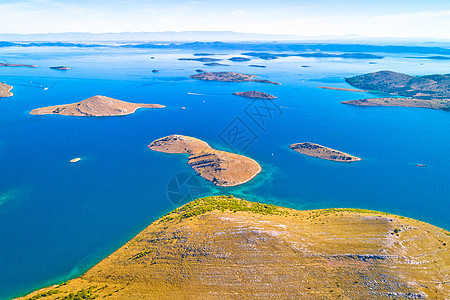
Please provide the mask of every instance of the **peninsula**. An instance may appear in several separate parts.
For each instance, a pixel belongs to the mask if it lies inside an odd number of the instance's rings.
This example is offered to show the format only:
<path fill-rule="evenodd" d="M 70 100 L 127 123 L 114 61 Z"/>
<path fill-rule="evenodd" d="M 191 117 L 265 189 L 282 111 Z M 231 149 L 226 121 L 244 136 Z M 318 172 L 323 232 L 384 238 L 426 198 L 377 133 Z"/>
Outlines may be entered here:
<path fill-rule="evenodd" d="M 346 101 L 340 103 L 345 104 L 360 106 L 389 106 L 393 107 L 395 106 L 404 107 L 408 107 L 427 108 L 439 110 L 450 110 L 450 99 L 434 99 L 428 100 L 408 98 L 394 97 L 389 97 L 385 98 L 374 98 L 362 99 Z"/>
<path fill-rule="evenodd" d="M 297 143 L 288 146 L 293 150 L 302 154 L 322 159 L 340 162 L 349 162 L 360 161 L 361 158 L 336 150 L 318 144 L 307 142 Z"/>
<path fill-rule="evenodd" d="M 9 92 L 11 91 L 13 87 L 3 83 L 0 83 L 0 98 L 5 97 L 9 97 L 13 96 L 13 93 Z"/>
<path fill-rule="evenodd" d="M 60 105 L 53 106 L 35 109 L 29 113 L 33 115 L 39 115 L 54 114 L 70 116 L 121 116 L 131 114 L 140 108 L 164 108 L 165 106 L 157 104 L 152 104 L 132 103 L 119 100 L 104 96 L 94 96 L 77 103 Z"/>
<path fill-rule="evenodd" d="M 257 174 L 261 172 L 261 167 L 257 162 L 250 158 L 241 155 L 213 149 L 206 142 L 192 137 L 180 135 L 172 135 L 153 141 L 148 147 L 155 151 L 170 153 L 184 153 L 189 154 L 188 163 L 200 176 L 218 186 L 227 187 L 240 185 L 249 181 L 254 178 Z"/>
<path fill-rule="evenodd" d="M 331 87 L 324 86 L 320 86 L 317 88 L 325 89 L 341 91 L 358 92 L 367 92 L 366 90 L 356 89 L 345 88 Z"/>
<path fill-rule="evenodd" d="M 385 213 L 360 209 L 326 209 L 302 211 L 242 200 L 231 196 L 216 196 L 195 200 L 175 210 L 154 222 L 128 242 L 78 278 L 31 293 L 23 299 L 176 299 L 244 299 L 249 298 L 270 299 L 275 298 L 326 299 L 448 299 L 450 295 L 448 280 L 450 261 L 450 232 L 420 221 Z"/>
<path fill-rule="evenodd" d="M 268 94 L 263 92 L 255 91 L 247 91 L 243 92 L 236 92 L 232 94 L 235 95 L 250 98 L 269 99 L 276 99 L 277 97 L 273 95 Z"/>
<path fill-rule="evenodd" d="M 191 74 L 190 78 L 207 81 L 212 81 L 235 82 L 254 82 L 269 83 L 279 85 L 281 84 L 267 80 L 259 79 L 253 79 L 258 75 L 250 75 L 234 72 L 206 72 L 198 74 L 192 75 Z"/>

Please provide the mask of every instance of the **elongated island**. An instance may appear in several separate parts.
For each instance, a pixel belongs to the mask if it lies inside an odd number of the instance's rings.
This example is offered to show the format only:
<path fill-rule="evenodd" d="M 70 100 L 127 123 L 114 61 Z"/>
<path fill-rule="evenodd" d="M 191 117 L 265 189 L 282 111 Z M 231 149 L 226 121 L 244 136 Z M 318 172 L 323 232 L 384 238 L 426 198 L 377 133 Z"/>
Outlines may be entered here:
<path fill-rule="evenodd" d="M 258 75 L 251 75 L 234 72 L 203 72 L 203 73 L 191 75 L 190 78 L 207 81 L 212 81 L 235 82 L 253 82 L 268 83 L 278 85 L 281 83 L 273 82 L 268 80 L 260 79 L 253 79 Z"/>
<path fill-rule="evenodd" d="M 349 162 L 360 161 L 361 158 L 333 149 L 318 144 L 307 142 L 297 143 L 288 146 L 293 150 L 302 154 L 322 159 L 340 162 Z"/>
<path fill-rule="evenodd" d="M 218 186 L 225 187 L 237 186 L 252 180 L 255 176 L 261 172 L 261 167 L 257 162 L 250 158 L 240 155 L 214 149 L 209 146 L 206 142 L 192 137 L 180 135 L 172 135 L 153 141 L 148 147 L 155 151 L 170 153 L 184 153 L 189 154 L 188 163 L 200 176 Z"/>
<path fill-rule="evenodd" d="M 245 201 L 231 196 L 217 196 L 199 199 L 178 208 L 154 222 L 135 237 L 78 278 L 31 293 L 23 299 L 212 299 L 420 299 L 448 299 L 450 295 L 448 276 L 450 269 L 450 232 L 420 221 L 385 213 L 360 209 L 328 209 L 301 211 L 265 204 Z"/>
<path fill-rule="evenodd" d="M 248 98 L 267 99 L 269 100 L 274 99 L 278 98 L 277 97 L 273 95 L 262 92 L 256 91 L 247 91 L 243 92 L 236 92 L 232 94 L 235 95 Z"/>
<path fill-rule="evenodd" d="M 55 114 L 69 116 L 121 116 L 131 114 L 140 108 L 164 108 L 164 105 L 156 104 L 131 103 L 104 96 L 94 96 L 80 102 L 69 104 L 59 105 L 35 109 L 29 113 L 33 115 L 38 115 Z"/>
<path fill-rule="evenodd" d="M 13 93 L 9 91 L 11 91 L 13 87 L 9 85 L 2 83 L 0 83 L 0 98 L 5 97 L 9 97 L 13 96 Z"/>

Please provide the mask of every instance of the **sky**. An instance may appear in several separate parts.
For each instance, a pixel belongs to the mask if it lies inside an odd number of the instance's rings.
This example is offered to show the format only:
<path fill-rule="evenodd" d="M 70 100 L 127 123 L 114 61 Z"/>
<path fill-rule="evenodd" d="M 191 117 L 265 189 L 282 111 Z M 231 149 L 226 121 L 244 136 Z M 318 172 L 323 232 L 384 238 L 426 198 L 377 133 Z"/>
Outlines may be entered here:
<path fill-rule="evenodd" d="M 231 31 L 251 33 L 294 35 L 311 37 L 318 36 L 335 36 L 358 35 L 365 37 L 386 37 L 450 39 L 450 0 L 279 0 L 275 1 L 257 0 L 198 0 L 194 1 L 172 0 L 31 0 L 0 0 L 0 33 L 38 33 L 87 32 L 97 33 L 114 32 L 151 32 L 174 31 Z"/>

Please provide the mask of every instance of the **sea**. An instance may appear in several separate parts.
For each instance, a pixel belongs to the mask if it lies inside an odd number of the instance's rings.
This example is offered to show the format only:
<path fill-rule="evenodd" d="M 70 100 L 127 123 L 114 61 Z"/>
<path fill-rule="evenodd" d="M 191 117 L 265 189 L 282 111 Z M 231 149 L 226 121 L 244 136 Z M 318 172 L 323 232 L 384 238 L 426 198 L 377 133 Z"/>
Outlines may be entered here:
<path fill-rule="evenodd" d="M 325 208 L 360 208 L 386 212 L 420 220 L 450 230 L 450 112 L 429 109 L 393 107 L 364 107 L 345 105 L 341 101 L 384 96 L 380 94 L 320 89 L 319 85 L 351 89 L 343 78 L 386 69 L 413 75 L 449 74 L 450 61 L 408 57 L 406 53 L 375 53 L 386 58 L 374 59 L 284 57 L 276 60 L 253 59 L 248 62 L 234 62 L 227 59 L 246 51 L 210 49 L 226 66 L 207 66 L 197 61 L 179 61 L 178 58 L 193 58 L 196 50 L 174 49 L 141 49 L 114 47 L 0 47 L 0 62 L 35 64 L 38 68 L 0 67 L 0 81 L 13 86 L 14 97 L 0 98 L 0 299 L 8 299 L 79 276 L 118 248 L 158 218 L 183 204 L 203 196 L 226 195 L 303 210 Z M 153 140 L 172 134 L 188 135 L 206 141 L 214 148 L 237 153 L 253 158 L 262 166 L 262 172 L 251 181 L 236 187 L 220 188 L 198 176 L 187 164 L 187 155 L 154 152 L 147 147 Z M 135 114 L 117 117 L 73 117 L 54 115 L 29 115 L 33 108 L 78 102 L 95 95 L 101 95 L 135 103 L 156 103 L 166 105 L 165 109 L 139 109 Z M 362 161 L 347 164 L 308 157 L 290 150 L 289 145 L 297 142 L 313 142 L 360 157 Z M 281 84 L 200 81 L 189 78 L 197 70 L 238 72 L 255 75 Z M 237 96 L 231 93 L 252 90 L 276 95 L 276 100 L 254 100 Z M 61 65 L 71 67 L 69 71 L 52 70 L 48 67 Z M 69 161 L 78 157 L 82 159 L 77 164 Z M 266 68 L 249 67 L 253 63 Z"/>

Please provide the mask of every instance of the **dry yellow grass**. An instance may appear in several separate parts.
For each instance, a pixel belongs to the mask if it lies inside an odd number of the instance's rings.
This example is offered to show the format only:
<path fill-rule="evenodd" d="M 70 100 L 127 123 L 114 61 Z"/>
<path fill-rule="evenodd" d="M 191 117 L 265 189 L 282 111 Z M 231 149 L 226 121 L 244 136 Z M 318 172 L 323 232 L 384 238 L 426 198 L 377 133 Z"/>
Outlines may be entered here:
<path fill-rule="evenodd" d="M 208 197 L 193 202 L 157 220 L 122 247 L 95 266 L 85 274 L 62 285 L 46 288 L 28 295 L 26 299 L 36 299 L 46 293 L 45 299 L 90 299 L 94 297 L 110 299 L 267 299 L 423 299 L 450 299 L 450 257 L 448 249 L 450 240 L 449 232 L 422 222 L 389 214 L 353 209 L 333 209 L 300 211 L 244 201 L 231 197 Z"/>

